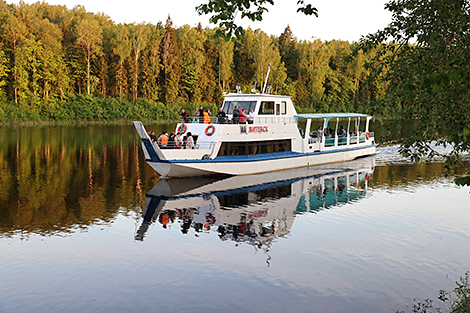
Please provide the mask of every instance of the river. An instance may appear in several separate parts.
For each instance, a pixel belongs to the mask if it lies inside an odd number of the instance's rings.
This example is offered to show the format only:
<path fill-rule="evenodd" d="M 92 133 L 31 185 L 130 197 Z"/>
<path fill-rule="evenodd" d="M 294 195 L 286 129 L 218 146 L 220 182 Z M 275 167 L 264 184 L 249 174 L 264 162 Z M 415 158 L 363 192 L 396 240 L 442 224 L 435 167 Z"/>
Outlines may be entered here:
<path fill-rule="evenodd" d="M 244 312 L 393 312 L 400 310 L 411 312 L 414 299 L 421 301 L 431 297 L 439 307 L 437 297 L 439 289 L 452 290 L 457 279 L 470 269 L 470 187 L 459 187 L 453 183 L 453 177 L 443 177 L 443 163 L 412 164 L 398 155 L 398 145 L 379 146 L 375 157 L 334 165 L 284 172 L 279 175 L 251 176 L 241 179 L 162 181 L 144 161 L 139 139 L 132 126 L 0 127 L 0 312 Z M 469 171 L 468 161 L 457 170 L 458 175 Z M 157 133 L 170 126 L 151 126 Z"/>

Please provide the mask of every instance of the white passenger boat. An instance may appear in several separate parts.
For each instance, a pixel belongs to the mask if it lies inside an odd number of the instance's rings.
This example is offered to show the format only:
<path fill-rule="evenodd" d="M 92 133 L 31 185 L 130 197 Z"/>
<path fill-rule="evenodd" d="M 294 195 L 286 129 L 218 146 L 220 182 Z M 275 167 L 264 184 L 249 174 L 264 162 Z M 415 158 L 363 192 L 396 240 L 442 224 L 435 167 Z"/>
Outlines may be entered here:
<path fill-rule="evenodd" d="M 290 97 L 267 94 L 249 94 L 233 93 L 226 95 L 222 108 L 227 117 L 225 120 L 212 117 L 204 122 L 202 118 L 178 123 L 175 129 L 186 135 L 189 131 L 194 139 L 194 149 L 163 149 L 150 139 L 142 122 L 134 122 L 135 127 L 142 140 L 142 145 L 146 162 L 163 177 L 182 177 L 216 175 L 245 175 L 289 169 L 350 160 L 360 157 L 375 154 L 376 146 L 373 133 L 369 129 L 369 123 L 372 117 L 364 114 L 349 113 L 297 114 Z M 253 109 L 254 116 L 250 124 L 241 124 L 232 116 L 235 106 L 248 112 Z"/>

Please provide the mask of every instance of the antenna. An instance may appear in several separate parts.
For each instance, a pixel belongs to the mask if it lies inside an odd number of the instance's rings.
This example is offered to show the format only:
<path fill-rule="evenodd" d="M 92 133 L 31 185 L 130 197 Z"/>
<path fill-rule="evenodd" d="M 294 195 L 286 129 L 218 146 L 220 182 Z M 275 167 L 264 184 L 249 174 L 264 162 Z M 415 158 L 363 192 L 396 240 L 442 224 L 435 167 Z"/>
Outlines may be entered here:
<path fill-rule="evenodd" d="M 271 66 L 269 62 L 268 67 L 268 71 L 266 76 L 265 83 L 263 89 L 262 94 L 264 94 L 266 90 L 268 78 L 269 77 L 270 69 Z"/>

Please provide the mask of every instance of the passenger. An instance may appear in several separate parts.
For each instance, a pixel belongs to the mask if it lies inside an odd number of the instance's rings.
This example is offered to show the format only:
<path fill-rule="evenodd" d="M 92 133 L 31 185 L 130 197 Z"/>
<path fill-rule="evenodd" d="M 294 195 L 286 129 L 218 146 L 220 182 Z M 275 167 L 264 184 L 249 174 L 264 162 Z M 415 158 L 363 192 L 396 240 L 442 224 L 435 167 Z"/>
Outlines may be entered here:
<path fill-rule="evenodd" d="M 157 142 L 161 149 L 166 149 L 168 144 L 168 137 L 167 133 L 163 132 L 162 133 L 158 139 L 158 141 Z"/>
<path fill-rule="evenodd" d="M 239 122 L 241 124 L 246 124 L 246 119 L 247 115 L 245 113 L 245 109 L 242 109 L 240 113 Z"/>
<path fill-rule="evenodd" d="M 155 136 L 155 132 L 152 131 L 150 134 L 150 138 L 152 141 L 153 142 L 157 141 L 157 137 Z"/>
<path fill-rule="evenodd" d="M 201 105 L 198 111 L 199 115 L 199 123 L 204 123 L 204 110 L 202 105 Z"/>
<path fill-rule="evenodd" d="M 248 120 L 248 124 L 253 124 L 254 122 L 254 114 L 253 109 L 251 109 L 248 115 L 247 122 Z"/>
<path fill-rule="evenodd" d="M 186 134 L 183 138 L 182 147 L 182 149 L 186 149 L 186 145 L 188 136 Z"/>
<path fill-rule="evenodd" d="M 174 132 L 173 131 L 169 137 L 168 142 L 168 149 L 175 149 L 176 143 L 175 145 L 175 141 L 176 133 Z"/>
<path fill-rule="evenodd" d="M 210 118 L 209 109 L 208 109 L 204 112 L 203 113 L 204 118 L 204 123 L 207 124 L 211 123 L 210 122 Z"/>
<path fill-rule="evenodd" d="M 240 112 L 237 105 L 236 105 L 233 111 L 233 115 L 232 122 L 234 124 L 238 124 L 239 120 Z"/>
<path fill-rule="evenodd" d="M 347 135 L 347 134 L 342 125 L 341 124 L 338 132 L 338 136 L 341 137 L 346 137 Z"/>
<path fill-rule="evenodd" d="M 197 120 L 199 116 L 199 110 L 197 107 L 193 113 L 193 120 Z"/>
<path fill-rule="evenodd" d="M 182 139 L 181 134 L 183 133 L 179 132 L 178 132 L 175 137 L 175 143 L 176 149 L 181 149 L 182 147 Z"/>
<path fill-rule="evenodd" d="M 194 140 L 192 136 L 191 132 L 189 132 L 187 133 L 186 142 L 186 149 L 194 149 Z"/>
<path fill-rule="evenodd" d="M 324 129 L 324 134 L 325 138 L 330 138 L 330 133 L 327 127 Z"/>
<path fill-rule="evenodd" d="M 180 117 L 183 121 L 185 123 L 189 123 L 190 121 L 190 117 L 189 119 L 188 112 L 184 109 L 182 109 L 182 113 L 181 113 Z"/>
<path fill-rule="evenodd" d="M 217 114 L 217 123 L 220 124 L 225 124 L 226 122 L 226 115 L 224 111 L 223 112 L 223 108 L 220 108 L 218 113 Z"/>

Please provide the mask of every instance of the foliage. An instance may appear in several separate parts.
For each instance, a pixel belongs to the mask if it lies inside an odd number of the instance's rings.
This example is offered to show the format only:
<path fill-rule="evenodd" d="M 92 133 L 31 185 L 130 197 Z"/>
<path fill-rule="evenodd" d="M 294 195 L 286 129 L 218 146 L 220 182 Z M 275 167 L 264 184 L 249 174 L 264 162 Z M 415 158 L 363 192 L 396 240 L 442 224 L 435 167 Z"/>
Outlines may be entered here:
<path fill-rule="evenodd" d="M 459 281 L 456 282 L 456 286 L 452 292 L 450 292 L 443 290 L 439 291 L 438 299 L 444 303 L 448 303 L 450 306 L 448 310 L 449 313 L 466 313 L 470 312 L 470 289 L 469 272 L 466 272 L 464 276 L 460 277 Z M 429 312 L 433 307 L 433 302 L 431 299 L 427 299 L 422 302 L 417 301 L 413 306 L 413 313 L 422 313 Z M 441 308 L 436 308 L 436 312 L 443 312 Z M 397 312 L 398 313 L 405 313 L 403 311 Z"/>
<path fill-rule="evenodd" d="M 242 19 L 246 17 L 252 21 L 261 21 L 265 12 L 268 11 L 266 5 L 274 5 L 274 0 L 252 0 L 248 1 L 244 0 L 208 0 L 210 1 L 206 4 L 199 5 L 196 9 L 199 15 L 206 14 L 213 14 L 210 18 L 210 22 L 214 24 L 219 24 L 219 28 L 216 32 L 216 37 L 224 37 L 227 42 L 234 35 L 239 38 L 245 33 L 244 29 L 236 24 L 235 21 L 238 13 L 241 13 L 241 17 Z M 304 0 L 298 0 L 297 3 L 298 7 L 297 12 L 301 12 L 307 15 L 314 15 L 318 18 L 318 10 L 310 4 L 305 4 Z"/>
<path fill-rule="evenodd" d="M 445 157 L 447 171 L 459 163 L 459 154 L 470 150 L 470 51 L 468 47 L 470 40 L 470 2 L 466 0 L 436 0 L 432 1 L 414 0 L 392 0 L 385 7 L 393 13 L 392 21 L 388 27 L 364 38 L 356 51 L 362 50 L 366 55 L 372 49 L 376 50 L 375 56 L 366 62 L 369 70 L 374 70 L 372 77 L 388 84 L 387 97 L 389 103 L 400 103 L 401 119 L 418 122 L 418 127 L 410 132 L 401 146 L 401 153 L 415 161 L 438 156 Z M 451 152 L 443 154 L 437 151 L 434 146 L 451 147 Z M 389 39 L 394 40 L 389 44 L 382 44 Z"/>
<path fill-rule="evenodd" d="M 162 114 L 157 117 L 172 116 L 172 104 L 177 103 L 183 106 L 194 106 L 200 103 L 222 104 L 223 93 L 234 92 L 236 85 L 249 94 L 254 87 L 258 93 L 262 90 L 269 63 L 271 67 L 268 83 L 272 93 L 292 95 L 296 106 L 305 111 L 366 110 L 380 109 L 378 114 L 393 114 L 393 106 L 377 104 L 385 89 L 381 83 L 367 85 L 363 83 L 371 73 L 360 69 L 375 54 L 359 54 L 350 65 L 343 60 L 345 54 L 356 45 L 345 41 L 298 41 L 288 26 L 279 37 L 267 34 L 259 29 L 248 29 L 232 41 L 216 40 L 213 35 L 221 28 L 211 29 L 186 25 L 175 27 L 170 17 L 165 24 L 116 24 L 105 15 L 89 13 L 80 5 L 69 11 L 65 6 L 56 6 L 41 2 L 30 4 L 21 2 L 17 5 L 0 5 L 0 122 L 6 122 L 102 120 L 106 119 L 147 118 L 154 115 L 139 106 L 145 98 L 148 103 L 156 103 Z"/>

